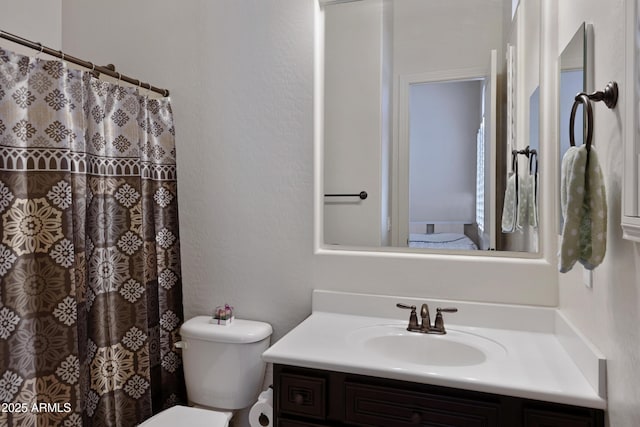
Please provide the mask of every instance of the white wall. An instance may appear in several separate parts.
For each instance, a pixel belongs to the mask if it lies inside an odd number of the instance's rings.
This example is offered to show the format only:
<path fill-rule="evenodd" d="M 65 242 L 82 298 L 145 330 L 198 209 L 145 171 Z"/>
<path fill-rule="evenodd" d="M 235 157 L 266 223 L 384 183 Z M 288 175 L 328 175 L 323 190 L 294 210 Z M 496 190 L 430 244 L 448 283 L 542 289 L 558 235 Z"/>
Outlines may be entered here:
<path fill-rule="evenodd" d="M 577 265 L 570 273 L 560 275 L 560 308 L 607 357 L 609 410 L 607 415 L 610 427 L 640 426 L 640 368 L 640 288 L 640 258 L 639 245 L 623 240 L 620 226 L 621 212 L 621 183 L 623 167 L 623 139 L 625 99 L 631 92 L 624 75 L 625 17 L 623 0 L 567 0 L 560 2 L 553 0 L 543 0 L 548 11 L 545 19 L 554 20 L 557 16 L 558 30 L 557 45 L 549 54 L 555 60 L 583 21 L 592 23 L 594 28 L 595 84 L 597 90 L 602 90 L 608 81 L 613 80 L 620 84 L 620 98 L 615 110 L 608 110 L 601 102 L 594 106 L 594 142 L 605 177 L 608 203 L 608 217 L 607 254 L 602 265 L 595 270 L 593 288 L 588 290 L 582 283 L 583 269 Z"/>
<path fill-rule="evenodd" d="M 24 0 L 18 1 L 0 0 L 0 30 L 17 35 L 42 44 L 53 49 L 61 49 L 62 26 L 61 15 L 62 11 L 61 0 L 44 1 L 40 0 Z M 34 51 L 0 38 L 0 46 L 28 55 L 35 55 Z"/>
<path fill-rule="evenodd" d="M 502 2 L 491 0 L 405 0 L 394 2 L 394 72 L 398 75 L 413 74 L 478 67 L 488 65 L 491 49 L 499 49 L 499 58 L 502 45 Z M 473 38 L 473 49 L 469 48 L 469 38 Z M 447 41 L 434 44 L 435 40 Z M 452 21 L 458 24 L 451 25 Z"/>
<path fill-rule="evenodd" d="M 393 86 L 394 82 L 393 69 L 393 0 L 383 0 L 383 11 L 382 70 L 382 124 L 381 128 L 382 136 L 381 174 L 382 180 L 380 189 L 382 205 L 380 229 L 382 246 L 391 246 L 391 228 L 387 222 L 391 218 L 392 206 L 391 179 L 393 155 Z"/>
<path fill-rule="evenodd" d="M 325 24 L 325 89 L 324 120 L 325 150 L 324 187 L 326 193 L 338 194 L 368 192 L 368 197 L 364 201 L 356 197 L 324 198 L 325 232 L 324 241 L 328 244 L 336 244 L 358 246 L 380 246 L 383 240 L 381 223 L 383 208 L 388 203 L 382 199 L 382 186 L 388 182 L 388 176 L 382 176 L 382 158 L 383 128 L 389 121 L 388 115 L 383 117 L 383 69 L 390 65 L 390 59 L 386 65 L 381 47 L 385 38 L 383 9 L 385 5 L 382 0 L 371 0 L 364 2 L 353 2 L 330 5 L 324 8 Z"/>
<path fill-rule="evenodd" d="M 477 132 L 480 124 L 482 104 L 481 93 L 481 80 L 410 85 L 410 205 L 409 220 L 434 223 L 450 221 L 465 224 L 475 223 L 476 170 Z"/>

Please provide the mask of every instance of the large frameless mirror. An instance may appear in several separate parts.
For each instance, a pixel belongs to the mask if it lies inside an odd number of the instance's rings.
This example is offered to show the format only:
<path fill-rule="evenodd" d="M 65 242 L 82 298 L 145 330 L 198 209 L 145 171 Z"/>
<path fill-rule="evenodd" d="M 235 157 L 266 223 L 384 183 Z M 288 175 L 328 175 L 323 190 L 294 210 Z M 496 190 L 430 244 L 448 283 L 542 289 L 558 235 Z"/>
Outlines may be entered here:
<path fill-rule="evenodd" d="M 592 24 L 582 23 L 561 53 L 559 60 L 559 133 L 558 158 L 561 160 L 570 146 L 569 129 L 570 115 L 576 94 L 583 92 L 590 93 L 593 89 L 591 67 L 589 66 L 592 35 Z M 584 142 L 585 135 L 584 128 L 584 110 L 582 114 L 576 114 L 574 132 L 575 140 Z M 559 226 L 558 230 L 562 230 L 563 222 L 562 213 L 558 209 Z M 560 177 L 560 169 L 558 169 L 558 177 Z"/>
<path fill-rule="evenodd" d="M 479 254 L 495 250 L 519 256 L 538 252 L 538 221 L 529 221 L 529 214 L 516 215 L 521 207 L 504 202 L 515 164 L 522 175 L 536 174 L 532 164 L 545 158 L 538 145 L 540 0 L 447 0 L 341 0 L 335 1 L 319 0 L 323 21 L 322 112 L 322 218 L 324 247 L 382 250 Z M 535 204 L 537 188 L 515 190 L 522 202 L 525 190 L 534 194 L 528 203 Z M 508 227 L 503 219 L 507 211 L 514 215 Z M 535 212 L 537 204 L 527 207 Z"/>

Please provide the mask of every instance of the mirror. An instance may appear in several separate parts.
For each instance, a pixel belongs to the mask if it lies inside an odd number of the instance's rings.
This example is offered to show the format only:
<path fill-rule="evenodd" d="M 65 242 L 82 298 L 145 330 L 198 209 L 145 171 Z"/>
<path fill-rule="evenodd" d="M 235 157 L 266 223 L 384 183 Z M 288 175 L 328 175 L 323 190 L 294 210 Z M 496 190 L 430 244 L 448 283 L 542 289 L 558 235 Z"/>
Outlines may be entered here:
<path fill-rule="evenodd" d="M 570 146 L 569 137 L 569 130 L 570 115 L 576 94 L 583 92 L 593 92 L 593 83 L 588 72 L 592 68 L 588 66 L 589 52 L 591 48 L 592 24 L 582 23 L 562 52 L 559 59 L 559 71 L 560 75 L 559 82 L 560 87 L 559 92 L 559 157 L 560 161 Z M 585 142 L 584 122 L 584 109 L 582 114 L 576 114 L 574 132 L 576 142 L 581 141 Z M 558 209 L 559 226 L 558 230 L 562 230 L 563 226 L 562 209 Z M 560 174 L 561 160 L 558 164 L 558 182 L 560 182 Z M 558 197 L 558 207 L 560 202 Z"/>
<path fill-rule="evenodd" d="M 515 216 L 520 209 L 504 202 L 509 180 L 513 174 L 512 151 L 516 151 L 518 170 L 528 177 L 529 163 L 537 160 L 539 156 L 529 156 L 527 148 L 537 143 L 539 64 L 540 0 L 319 0 L 324 23 L 322 76 L 321 80 L 323 101 L 322 194 L 324 244 L 329 247 L 362 247 L 379 250 L 485 254 L 491 250 L 517 252 L 517 256 L 538 252 L 538 223 L 530 223 L 528 214 L 514 217 L 513 227 L 504 229 L 503 212 L 510 209 Z M 531 185 L 532 199 L 535 204 L 537 186 Z"/>

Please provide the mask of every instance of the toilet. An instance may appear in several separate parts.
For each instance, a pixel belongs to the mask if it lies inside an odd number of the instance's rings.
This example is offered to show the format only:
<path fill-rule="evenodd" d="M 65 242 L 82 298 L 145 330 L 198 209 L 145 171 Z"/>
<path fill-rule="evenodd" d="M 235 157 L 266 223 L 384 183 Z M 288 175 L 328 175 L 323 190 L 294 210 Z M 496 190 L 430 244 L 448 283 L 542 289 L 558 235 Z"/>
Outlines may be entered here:
<path fill-rule="evenodd" d="M 272 328 L 268 323 L 238 319 L 226 326 L 211 324 L 209 316 L 197 316 L 185 322 L 180 331 L 183 340 L 175 345 L 182 348 L 182 353 L 187 394 L 190 406 L 175 406 L 159 413 L 142 423 L 139 427 L 173 427 L 178 426 L 201 427 L 227 427 L 234 411 L 247 408 L 255 402 L 262 387 L 266 365 L 261 358 L 261 354 L 269 347 Z"/>

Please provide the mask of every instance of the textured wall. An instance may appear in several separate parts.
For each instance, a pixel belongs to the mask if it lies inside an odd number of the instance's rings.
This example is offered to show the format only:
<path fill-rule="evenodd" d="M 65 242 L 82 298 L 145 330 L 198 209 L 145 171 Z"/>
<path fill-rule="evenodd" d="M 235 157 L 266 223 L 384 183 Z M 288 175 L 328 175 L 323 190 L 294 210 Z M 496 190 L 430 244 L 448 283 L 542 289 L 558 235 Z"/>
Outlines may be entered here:
<path fill-rule="evenodd" d="M 564 48 L 582 21 L 593 23 L 594 33 L 595 74 L 594 79 L 596 90 L 602 90 L 608 81 L 615 80 L 620 84 L 621 97 L 615 110 L 609 110 L 603 105 L 595 105 L 594 110 L 594 141 L 605 177 L 608 202 L 608 244 L 607 253 L 603 264 L 594 271 L 593 289 L 586 288 L 582 283 L 582 268 L 578 266 L 566 275 L 560 275 L 560 308 L 607 357 L 609 408 L 609 425 L 613 427 L 640 426 L 640 371 L 638 367 L 640 360 L 640 260 L 639 245 L 623 240 L 620 226 L 621 210 L 621 184 L 623 165 L 623 136 L 625 96 L 632 93 L 624 77 L 625 16 L 623 0 L 612 0 L 604 2 L 597 0 L 569 0 L 560 2 L 545 0 L 553 16 L 558 16 L 558 43 L 556 52 L 549 52 L 556 57 Z"/>
<path fill-rule="evenodd" d="M 46 1 L 40 0 L 24 0 L 18 1 L 4 0 L 0 0 L 0 30 L 14 34 L 42 44 L 53 49 L 59 49 L 61 45 L 62 30 L 61 11 L 62 11 L 61 0 Z M 28 55 L 34 55 L 34 51 L 11 43 L 2 39 L 3 46 Z M 38 10 L 37 15 L 34 14 L 34 10 Z"/>

